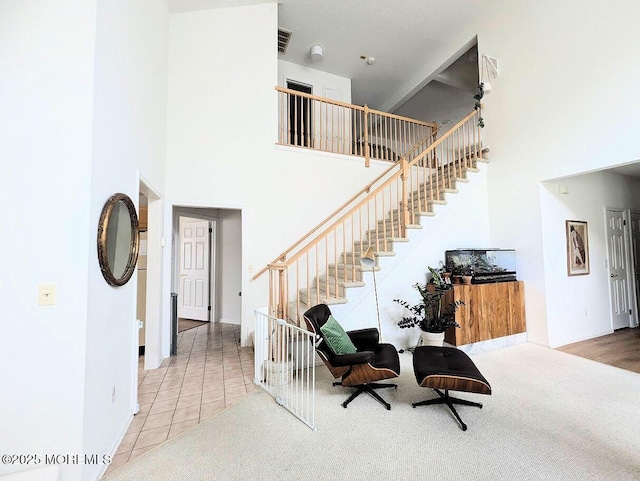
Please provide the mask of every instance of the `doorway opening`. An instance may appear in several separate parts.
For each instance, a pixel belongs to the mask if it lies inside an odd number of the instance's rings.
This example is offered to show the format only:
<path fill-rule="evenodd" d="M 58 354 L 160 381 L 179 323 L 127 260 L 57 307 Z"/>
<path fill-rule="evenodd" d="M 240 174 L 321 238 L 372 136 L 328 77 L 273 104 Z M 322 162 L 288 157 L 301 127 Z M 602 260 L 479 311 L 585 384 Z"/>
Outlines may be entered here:
<path fill-rule="evenodd" d="M 241 322 L 242 247 L 241 211 L 237 209 L 226 209 L 191 207 L 173 208 L 172 292 L 177 293 L 177 326 L 171 326 L 176 330 L 177 354 L 181 353 L 181 334 L 203 326 L 223 323 L 240 326 Z M 194 333 L 190 333 L 185 339 L 190 339 Z"/>
<path fill-rule="evenodd" d="M 143 355 L 145 351 L 146 342 L 145 338 L 146 334 L 147 282 L 147 251 L 148 209 L 148 197 L 140 191 L 139 196 L 139 211 L 138 215 L 139 223 L 139 252 L 137 266 L 137 289 L 136 318 L 138 322 L 138 347 L 139 355 Z"/>
<path fill-rule="evenodd" d="M 187 429 L 196 425 L 235 403 L 253 389 L 254 359 L 252 347 L 240 347 L 241 310 L 240 295 L 242 283 L 242 218 L 240 209 L 228 209 L 181 207 L 173 206 L 167 214 L 166 235 L 169 241 L 165 253 L 172 256 L 165 272 L 171 279 L 171 292 L 177 295 L 180 283 L 180 255 L 185 249 L 180 242 L 180 217 L 212 224 L 213 247 L 208 248 L 213 261 L 209 269 L 213 282 L 209 293 L 212 307 L 208 321 L 203 325 L 179 333 L 176 354 L 164 359 L 151 369 L 144 369 L 140 364 L 139 377 L 139 411 L 124 438 L 138 440 L 120 448 L 117 452 L 133 457 L 142 450 L 157 445 Z M 154 256 L 161 252 L 164 241 L 162 233 L 152 230 L 162 215 L 162 211 L 154 211 L 155 202 L 150 198 L 149 211 L 149 288 L 147 292 L 147 311 L 152 319 L 153 307 L 168 303 L 168 299 L 161 299 L 162 286 L 153 287 Z M 169 323 L 163 324 L 164 331 L 148 331 L 156 325 L 150 322 L 147 331 L 147 347 L 145 357 L 153 353 L 153 334 L 166 343 L 171 338 Z M 207 265 L 202 248 L 193 243 L 189 249 L 202 251 L 195 258 L 190 257 L 192 264 Z M 158 430 L 151 445 L 147 434 Z M 197 237 L 195 230 L 191 234 Z"/>
<path fill-rule="evenodd" d="M 312 124 L 311 99 L 304 97 L 290 95 L 288 108 L 289 110 L 290 140 L 289 138 L 290 145 L 294 145 L 308 147 L 312 147 Z M 287 80 L 287 88 L 289 89 L 308 94 L 312 94 L 312 86 L 294 81 Z"/>
<path fill-rule="evenodd" d="M 132 394 L 131 401 L 133 414 L 138 413 L 140 409 L 139 390 L 139 379 L 144 376 L 146 370 L 158 367 L 161 361 L 161 339 L 160 335 L 161 325 L 161 308 L 159 294 L 162 281 L 160 273 L 161 243 L 160 229 L 162 204 L 160 195 L 140 175 L 139 182 L 138 203 L 137 207 L 140 239 L 136 269 L 136 321 L 133 327 L 132 339 L 134 356 L 132 360 Z"/>

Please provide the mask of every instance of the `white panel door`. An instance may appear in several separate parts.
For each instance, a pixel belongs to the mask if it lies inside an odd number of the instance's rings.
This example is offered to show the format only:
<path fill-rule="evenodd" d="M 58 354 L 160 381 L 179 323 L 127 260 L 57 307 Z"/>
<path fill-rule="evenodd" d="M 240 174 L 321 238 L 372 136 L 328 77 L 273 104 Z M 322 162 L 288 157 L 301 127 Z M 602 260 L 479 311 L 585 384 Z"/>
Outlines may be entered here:
<path fill-rule="evenodd" d="M 607 228 L 607 240 L 609 272 L 612 326 L 614 330 L 630 326 L 630 313 L 628 273 L 627 267 L 628 255 L 625 239 L 624 230 L 625 229 L 623 211 L 607 210 L 606 216 Z"/>
<path fill-rule="evenodd" d="M 327 130 L 328 143 L 327 147 L 331 152 L 351 154 L 351 114 L 350 109 L 337 105 L 326 105 L 326 113 L 325 130 Z M 325 98 L 342 102 L 342 91 L 324 87 L 323 94 Z"/>
<path fill-rule="evenodd" d="M 178 317 L 187 319 L 209 321 L 209 256 L 210 248 L 209 221 L 197 221 L 180 217 L 180 264 L 178 300 Z"/>

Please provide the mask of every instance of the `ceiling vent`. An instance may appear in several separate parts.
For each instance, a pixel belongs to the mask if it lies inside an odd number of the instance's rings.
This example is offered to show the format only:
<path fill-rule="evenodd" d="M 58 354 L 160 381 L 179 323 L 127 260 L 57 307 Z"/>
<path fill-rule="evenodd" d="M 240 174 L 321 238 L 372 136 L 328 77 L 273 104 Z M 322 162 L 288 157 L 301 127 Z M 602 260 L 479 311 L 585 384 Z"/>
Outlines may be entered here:
<path fill-rule="evenodd" d="M 278 52 L 285 54 L 292 34 L 292 32 L 284 29 L 278 28 Z"/>

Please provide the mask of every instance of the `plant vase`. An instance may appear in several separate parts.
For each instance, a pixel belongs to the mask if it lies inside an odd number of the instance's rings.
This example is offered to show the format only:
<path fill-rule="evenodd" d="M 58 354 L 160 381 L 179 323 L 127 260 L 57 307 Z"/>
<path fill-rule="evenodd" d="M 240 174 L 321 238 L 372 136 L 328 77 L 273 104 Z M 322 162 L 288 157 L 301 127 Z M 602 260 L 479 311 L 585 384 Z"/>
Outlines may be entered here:
<path fill-rule="evenodd" d="M 418 341 L 417 347 L 422 346 L 442 346 L 444 341 L 445 336 L 445 332 L 440 332 L 436 333 L 432 332 L 421 331 L 420 337 Z"/>
<path fill-rule="evenodd" d="M 265 385 L 269 387 L 270 392 L 280 393 L 282 391 L 287 388 L 288 384 L 292 381 L 293 373 L 293 363 L 289 362 L 267 360 L 264 364 L 264 373 Z"/>

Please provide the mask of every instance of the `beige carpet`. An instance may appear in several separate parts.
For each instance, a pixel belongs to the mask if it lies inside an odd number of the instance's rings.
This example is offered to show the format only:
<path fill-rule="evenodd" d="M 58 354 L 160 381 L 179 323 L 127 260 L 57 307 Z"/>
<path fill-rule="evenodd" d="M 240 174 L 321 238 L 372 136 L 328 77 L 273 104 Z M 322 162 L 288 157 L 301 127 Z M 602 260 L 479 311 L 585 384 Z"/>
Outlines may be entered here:
<path fill-rule="evenodd" d="M 492 385 L 493 396 L 459 395 L 484 402 L 484 409 L 462 406 L 458 410 L 470 429 L 463 433 L 445 406 L 411 407 L 410 402 L 432 397 L 431 391 L 417 386 L 411 367 L 411 353 L 401 354 L 402 371 L 397 390 L 382 390 L 382 395 L 393 404 L 389 412 L 368 396 L 360 396 L 345 410 L 340 405 L 350 390 L 331 386 L 329 372 L 322 366 L 318 367 L 316 399 L 316 431 L 311 430 L 293 417 L 264 392 L 258 391 L 199 426 L 137 458 L 106 477 L 109 481 L 130 480 L 405 480 L 636 480 L 640 479 L 640 375 L 567 354 L 528 344 L 512 347 L 473 356 L 474 361 Z"/>

